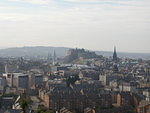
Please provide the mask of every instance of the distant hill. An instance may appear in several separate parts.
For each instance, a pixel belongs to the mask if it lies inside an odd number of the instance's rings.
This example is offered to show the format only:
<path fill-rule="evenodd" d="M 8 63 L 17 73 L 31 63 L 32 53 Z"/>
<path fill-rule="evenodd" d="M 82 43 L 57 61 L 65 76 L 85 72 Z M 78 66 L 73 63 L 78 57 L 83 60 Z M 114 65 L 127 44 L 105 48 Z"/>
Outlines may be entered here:
<path fill-rule="evenodd" d="M 47 57 L 48 55 L 49 54 L 53 55 L 55 49 L 55 51 L 57 56 L 62 57 L 66 55 L 66 53 L 69 49 L 70 48 L 60 47 L 48 47 L 40 46 L 37 46 L 33 47 L 20 47 L 14 48 L 0 49 L 0 57 L 11 57 L 9 56 L 18 57 L 27 56 L 27 57 L 42 56 Z"/>
<path fill-rule="evenodd" d="M 55 51 L 57 55 L 57 56 L 62 57 L 66 56 L 67 51 L 70 49 L 71 49 L 73 48 L 61 47 L 55 47 L 47 46 L 49 47 L 41 46 L 36 46 L 34 47 L 20 47 L 14 48 L 0 49 L 0 57 L 8 57 L 12 56 L 17 57 L 27 56 L 29 57 L 42 56 L 47 57 L 49 53 L 50 54 L 53 54 L 54 50 L 55 50 Z M 150 59 L 150 53 L 127 53 L 119 52 L 117 53 L 119 57 L 124 57 L 137 58 Z M 95 50 L 96 54 L 100 55 L 107 56 L 107 57 L 112 56 L 113 52 L 101 51 L 96 51 Z"/>
<path fill-rule="evenodd" d="M 136 59 L 140 58 L 148 60 L 150 60 L 150 53 L 133 53 L 121 52 L 117 52 L 117 55 L 120 57 L 126 57 Z M 112 56 L 113 52 L 103 51 L 96 51 L 95 50 L 96 54 L 106 56 L 107 57 Z"/>

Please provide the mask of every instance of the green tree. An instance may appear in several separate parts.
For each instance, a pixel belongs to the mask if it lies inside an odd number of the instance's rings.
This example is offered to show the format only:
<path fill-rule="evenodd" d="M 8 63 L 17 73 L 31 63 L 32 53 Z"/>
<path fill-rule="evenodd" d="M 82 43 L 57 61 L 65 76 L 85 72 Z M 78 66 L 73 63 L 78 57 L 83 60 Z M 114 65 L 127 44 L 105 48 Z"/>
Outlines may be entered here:
<path fill-rule="evenodd" d="M 24 99 L 21 99 L 20 101 L 20 105 L 23 111 L 23 113 L 26 113 L 26 111 L 28 107 L 29 103 L 28 100 Z"/>
<path fill-rule="evenodd" d="M 55 113 L 51 110 L 49 110 L 42 105 L 41 104 L 38 108 L 37 113 Z"/>

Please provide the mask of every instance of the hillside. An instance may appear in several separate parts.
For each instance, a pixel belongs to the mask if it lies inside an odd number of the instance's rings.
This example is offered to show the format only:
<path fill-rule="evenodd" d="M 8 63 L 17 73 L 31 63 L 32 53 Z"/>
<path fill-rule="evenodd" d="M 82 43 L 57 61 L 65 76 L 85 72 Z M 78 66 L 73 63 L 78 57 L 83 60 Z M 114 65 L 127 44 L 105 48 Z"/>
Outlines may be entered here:
<path fill-rule="evenodd" d="M 78 60 L 80 58 L 86 59 L 95 58 L 100 58 L 101 56 L 96 54 L 95 52 L 86 50 L 84 49 L 79 49 L 75 48 L 77 49 L 71 49 L 69 50 L 67 55 L 64 59 L 64 62 L 69 63 L 73 61 Z"/>
<path fill-rule="evenodd" d="M 1 49 L 0 52 L 0 57 L 8 57 L 12 56 L 17 57 L 27 56 L 29 57 L 38 56 L 42 56 L 47 57 L 49 53 L 50 54 L 53 54 L 54 50 L 55 50 L 57 56 L 62 57 L 63 57 L 67 54 L 66 53 L 69 49 L 70 48 L 60 47 L 49 47 L 38 46 L 34 47 L 23 47 L 15 48 Z"/>
<path fill-rule="evenodd" d="M 12 56 L 17 57 L 26 56 L 31 57 L 38 56 L 42 56 L 47 57 L 49 53 L 52 54 L 53 54 L 54 50 L 55 50 L 55 51 L 57 55 L 57 56 L 62 57 L 66 56 L 67 51 L 72 48 L 62 47 L 53 47 L 49 46 L 49 47 L 40 46 L 36 46 L 34 47 L 24 47 L 14 48 L 0 49 L 0 57 L 8 57 Z M 150 53 L 127 53 L 119 52 L 117 53 L 119 57 L 124 57 L 137 58 L 150 59 Z M 99 55 L 108 56 L 106 57 L 112 56 L 113 53 L 112 52 L 102 51 L 96 51 L 94 52 Z"/>

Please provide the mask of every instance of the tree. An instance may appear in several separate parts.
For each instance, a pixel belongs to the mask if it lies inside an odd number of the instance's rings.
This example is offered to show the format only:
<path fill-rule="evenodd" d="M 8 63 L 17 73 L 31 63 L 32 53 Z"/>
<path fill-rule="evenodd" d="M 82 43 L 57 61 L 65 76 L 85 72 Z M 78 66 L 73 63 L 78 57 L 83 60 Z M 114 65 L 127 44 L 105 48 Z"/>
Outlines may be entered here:
<path fill-rule="evenodd" d="M 33 103 L 32 102 L 30 98 L 28 98 L 30 97 L 25 94 L 27 93 L 24 93 L 21 97 L 20 102 L 19 100 L 20 106 L 22 109 L 23 113 L 28 113 L 26 112 L 29 106 L 29 104 Z"/>
<path fill-rule="evenodd" d="M 46 108 L 42 105 L 38 106 L 38 108 L 37 113 L 55 113 L 51 110 L 47 110 L 47 108 Z"/>
<path fill-rule="evenodd" d="M 78 75 L 72 75 L 74 76 L 69 76 L 66 81 L 67 86 L 69 87 L 70 85 L 74 85 L 77 80 L 80 80 Z"/>
<path fill-rule="evenodd" d="M 26 113 L 27 107 L 28 109 L 28 104 L 29 104 L 27 100 L 25 99 L 21 99 L 20 101 L 20 105 L 23 111 L 23 113 Z"/>

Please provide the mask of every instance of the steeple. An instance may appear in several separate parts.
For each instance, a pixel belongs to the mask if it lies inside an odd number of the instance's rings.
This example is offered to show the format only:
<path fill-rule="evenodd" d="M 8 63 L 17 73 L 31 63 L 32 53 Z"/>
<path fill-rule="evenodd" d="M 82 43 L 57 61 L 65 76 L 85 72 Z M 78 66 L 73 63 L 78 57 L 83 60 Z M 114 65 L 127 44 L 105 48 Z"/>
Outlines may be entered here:
<path fill-rule="evenodd" d="M 53 58 L 53 65 L 55 65 L 56 61 L 57 57 L 56 59 L 56 53 L 54 49 Z"/>
<path fill-rule="evenodd" d="M 52 56 L 49 52 L 47 58 L 47 63 L 50 63 L 52 60 Z"/>
<path fill-rule="evenodd" d="M 114 61 L 116 62 L 118 58 L 117 57 L 116 46 L 114 47 L 113 60 Z"/>

